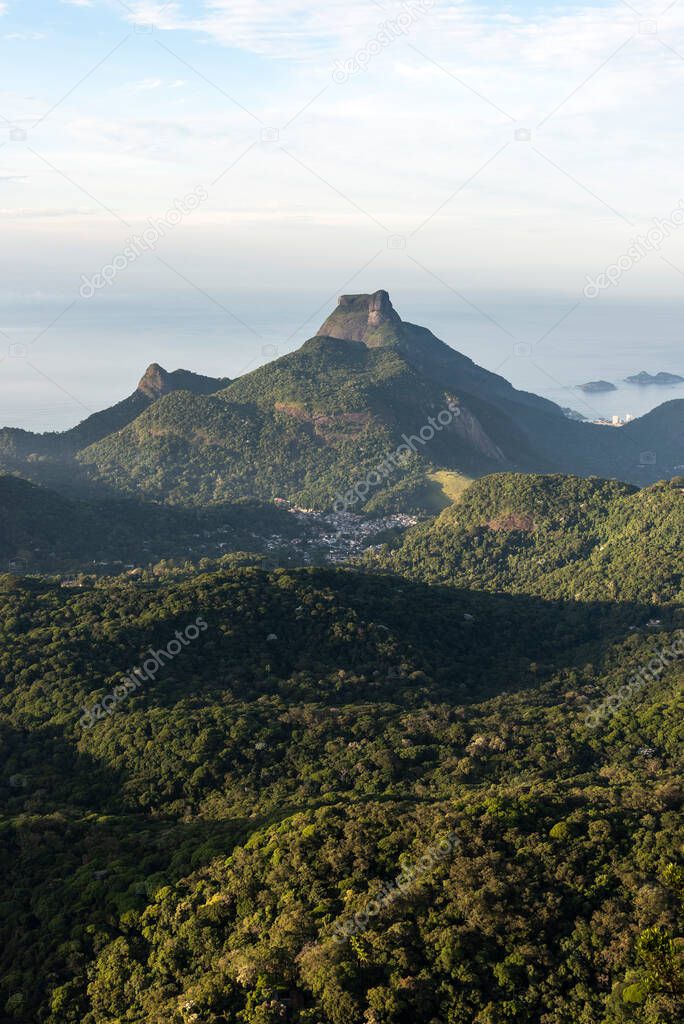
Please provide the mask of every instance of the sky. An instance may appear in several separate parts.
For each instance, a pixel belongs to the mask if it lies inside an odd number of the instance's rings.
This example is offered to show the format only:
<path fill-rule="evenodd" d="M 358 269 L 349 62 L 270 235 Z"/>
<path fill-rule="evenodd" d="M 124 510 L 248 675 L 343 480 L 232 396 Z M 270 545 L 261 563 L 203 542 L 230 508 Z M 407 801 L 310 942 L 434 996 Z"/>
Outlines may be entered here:
<path fill-rule="evenodd" d="M 558 296 L 558 304 L 678 301 L 684 287 L 684 233 L 673 220 L 684 206 L 682 135 L 679 122 L 684 82 L 684 0 L 570 4 L 462 3 L 451 0 L 331 0 L 314 4 L 297 0 L 53 0 L 0 1 L 0 223 L 4 244 L 0 253 L 0 397 L 47 408 L 49 385 L 60 386 L 67 407 L 99 372 L 116 390 L 160 353 L 146 350 L 150 310 L 161 310 L 157 338 L 178 305 L 180 324 L 218 310 L 225 323 L 225 359 L 203 358 L 197 331 L 177 354 L 195 370 L 233 374 L 271 354 L 273 323 L 283 315 L 282 349 L 305 316 L 317 327 L 338 292 L 388 288 L 394 296 L 428 293 L 487 320 L 492 295 Z M 89 404 L 80 400 L 66 415 L 77 421 Z M 618 279 L 606 284 L 600 276 L 620 263 Z M 647 235 L 652 242 L 635 258 L 633 244 Z"/>

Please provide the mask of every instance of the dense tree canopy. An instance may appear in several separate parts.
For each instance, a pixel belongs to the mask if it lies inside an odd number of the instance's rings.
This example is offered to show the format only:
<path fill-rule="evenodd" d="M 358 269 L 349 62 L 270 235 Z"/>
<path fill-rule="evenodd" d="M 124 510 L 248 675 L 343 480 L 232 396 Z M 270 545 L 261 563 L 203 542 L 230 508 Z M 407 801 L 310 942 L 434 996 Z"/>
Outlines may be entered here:
<path fill-rule="evenodd" d="M 681 662 L 674 659 L 595 727 L 587 715 L 675 641 L 684 623 L 676 600 L 611 600 L 469 590 L 347 569 L 279 570 L 234 567 L 177 581 L 136 582 L 116 577 L 75 591 L 38 578 L 3 577 L 0 598 L 0 740 L 4 768 L 0 824 L 0 855 L 6 884 L 2 913 L 0 1013 L 12 1024 L 184 1023 L 407 1024 L 675 1024 L 681 1013 Z M 104 703 L 136 666 L 149 676 L 85 729 L 83 712 Z M 166 651 L 201 616 L 207 628 L 151 669 L 151 651 Z"/>
<path fill-rule="evenodd" d="M 684 479 L 679 478 L 639 490 L 621 482 L 553 475 L 494 474 L 472 483 L 459 500 L 439 516 L 410 532 L 392 549 L 383 550 L 368 560 L 373 564 L 425 581 L 487 590 L 589 600 L 636 600 L 657 602 L 683 599 L 684 559 Z"/>

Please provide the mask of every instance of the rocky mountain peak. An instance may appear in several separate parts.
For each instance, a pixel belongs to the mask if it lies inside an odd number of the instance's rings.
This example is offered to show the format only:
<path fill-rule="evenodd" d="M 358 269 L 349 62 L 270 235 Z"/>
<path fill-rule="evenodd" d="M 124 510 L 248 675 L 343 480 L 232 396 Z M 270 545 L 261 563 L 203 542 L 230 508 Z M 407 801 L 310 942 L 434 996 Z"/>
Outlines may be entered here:
<path fill-rule="evenodd" d="M 172 389 L 171 378 L 170 374 L 161 366 L 157 363 L 151 363 L 138 383 L 137 390 L 149 398 L 156 399 L 160 397 Z"/>
<path fill-rule="evenodd" d="M 340 295 L 336 309 L 318 331 L 319 335 L 362 342 L 372 347 L 385 343 L 387 336 L 394 333 L 393 329 L 402 324 L 401 319 L 393 307 L 388 292 L 383 289 L 371 294 Z"/>

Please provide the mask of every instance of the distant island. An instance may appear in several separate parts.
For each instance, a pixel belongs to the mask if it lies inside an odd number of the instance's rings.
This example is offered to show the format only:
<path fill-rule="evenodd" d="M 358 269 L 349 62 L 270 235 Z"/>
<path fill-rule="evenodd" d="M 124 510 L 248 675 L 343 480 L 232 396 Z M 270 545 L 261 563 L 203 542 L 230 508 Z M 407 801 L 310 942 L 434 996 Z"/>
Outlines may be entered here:
<path fill-rule="evenodd" d="M 641 371 L 640 373 L 627 377 L 624 382 L 641 386 L 659 385 L 666 386 L 684 383 L 684 377 L 672 373 L 662 372 L 652 375 L 645 371 Z M 618 390 L 616 385 L 606 380 L 598 380 L 579 385 L 578 389 L 588 394 L 604 393 Z"/>
<path fill-rule="evenodd" d="M 616 391 L 617 387 L 613 383 L 603 380 L 594 381 L 579 385 L 579 390 L 589 394 Z"/>
<path fill-rule="evenodd" d="M 665 372 L 661 372 L 655 375 L 651 375 L 645 371 L 641 371 L 640 373 L 626 378 L 626 382 L 643 386 L 656 385 L 672 385 L 684 382 L 684 377 L 678 375 Z"/>

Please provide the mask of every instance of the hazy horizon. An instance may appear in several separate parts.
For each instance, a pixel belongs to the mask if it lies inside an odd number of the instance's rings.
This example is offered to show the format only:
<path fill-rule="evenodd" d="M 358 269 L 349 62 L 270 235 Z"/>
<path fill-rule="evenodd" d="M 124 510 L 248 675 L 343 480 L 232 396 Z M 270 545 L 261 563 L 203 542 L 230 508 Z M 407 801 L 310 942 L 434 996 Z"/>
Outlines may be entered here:
<path fill-rule="evenodd" d="M 0 410 L 0 425 L 40 431 L 65 429 L 131 393 L 148 364 L 156 361 L 169 370 L 184 368 L 198 373 L 235 378 L 295 349 L 315 333 L 336 303 L 336 294 L 321 306 L 319 293 L 304 289 L 281 292 L 215 292 L 212 301 L 194 293 L 124 301 L 106 296 L 67 311 L 51 302 L 33 305 L 30 316 L 22 305 L 4 308 L 0 328 L 18 349 L 3 362 L 4 388 Z M 554 294 L 535 300 L 530 296 L 473 293 L 474 308 L 450 292 L 392 288 L 390 281 L 368 280 L 368 288 L 387 287 L 401 318 L 425 326 L 453 348 L 510 380 L 518 389 L 529 390 L 583 413 L 588 418 L 641 415 L 663 402 L 684 396 L 684 385 L 639 387 L 625 384 L 623 379 L 642 370 L 684 374 L 680 328 L 684 303 L 654 301 L 626 304 L 603 297 L 592 302 Z M 617 392 L 585 396 L 576 386 L 594 379 L 608 379 L 620 386 Z M 44 334 L 39 334 L 62 312 L 61 316 Z"/>

